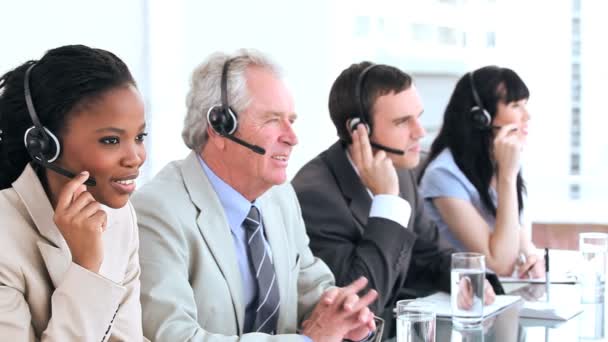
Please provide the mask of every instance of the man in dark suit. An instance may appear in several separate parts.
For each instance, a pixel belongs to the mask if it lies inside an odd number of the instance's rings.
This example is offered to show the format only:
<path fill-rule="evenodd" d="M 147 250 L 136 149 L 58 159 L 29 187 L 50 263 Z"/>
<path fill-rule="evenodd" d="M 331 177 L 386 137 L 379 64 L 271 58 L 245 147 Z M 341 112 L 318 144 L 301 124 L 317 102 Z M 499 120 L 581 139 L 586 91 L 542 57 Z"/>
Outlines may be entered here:
<path fill-rule="evenodd" d="M 425 132 L 419 120 L 424 108 L 410 76 L 395 67 L 364 62 L 345 69 L 333 84 L 329 98 L 329 111 L 340 140 L 304 166 L 292 181 L 299 200 L 313 253 L 325 261 L 334 273 L 338 284 L 346 284 L 361 276 L 368 277 L 370 287 L 378 290 L 379 296 L 372 308 L 376 314 L 389 313 L 397 299 L 417 297 L 441 290 L 450 292 L 450 266 L 452 250 L 440 246 L 437 228 L 423 212 L 423 199 L 418 194 L 414 169 L 419 164 L 420 154 L 419 142 Z M 486 300 L 493 300 L 494 293 L 491 286 L 487 286 Z"/>

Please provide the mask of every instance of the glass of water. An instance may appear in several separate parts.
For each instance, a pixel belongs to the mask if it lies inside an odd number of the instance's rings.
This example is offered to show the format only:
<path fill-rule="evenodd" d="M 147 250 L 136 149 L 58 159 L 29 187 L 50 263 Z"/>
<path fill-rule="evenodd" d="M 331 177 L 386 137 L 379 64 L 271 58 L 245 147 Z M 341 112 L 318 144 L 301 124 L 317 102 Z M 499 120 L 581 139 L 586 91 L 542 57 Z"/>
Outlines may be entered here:
<path fill-rule="evenodd" d="M 450 342 L 484 342 L 484 330 L 482 325 L 480 325 L 474 328 L 460 330 L 454 326 L 452 330 Z"/>
<path fill-rule="evenodd" d="M 606 333 L 605 328 L 606 320 L 605 322 L 604 302 L 597 303 L 582 303 L 583 312 L 580 314 L 579 323 L 579 341 L 605 341 Z"/>
<path fill-rule="evenodd" d="M 399 300 L 396 305 L 396 313 L 397 329 L 396 342 L 435 342 L 436 336 L 436 324 L 435 313 L 432 304 L 417 302 L 414 300 Z"/>
<path fill-rule="evenodd" d="M 591 303 L 602 301 L 604 296 L 606 269 L 606 257 L 608 250 L 608 234 L 602 233 L 579 233 L 579 249 L 582 255 L 583 261 L 581 268 L 581 274 L 582 298 L 584 302 Z"/>
<path fill-rule="evenodd" d="M 485 255 L 478 253 L 453 253 L 451 261 L 451 304 L 453 320 L 453 325 L 458 328 L 462 329 L 479 327 L 483 319 L 483 305 L 485 274 Z"/>

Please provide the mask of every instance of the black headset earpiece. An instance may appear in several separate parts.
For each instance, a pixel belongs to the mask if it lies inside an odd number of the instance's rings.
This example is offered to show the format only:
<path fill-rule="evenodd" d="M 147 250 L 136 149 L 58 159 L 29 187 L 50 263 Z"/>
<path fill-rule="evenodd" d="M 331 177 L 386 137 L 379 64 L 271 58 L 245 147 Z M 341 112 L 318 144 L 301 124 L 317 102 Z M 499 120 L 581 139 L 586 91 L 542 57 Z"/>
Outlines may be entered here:
<path fill-rule="evenodd" d="M 236 121 L 236 117 L 233 112 L 229 108 L 226 110 L 220 105 L 218 105 L 210 108 L 207 114 L 207 119 L 212 129 L 217 133 L 222 136 L 233 134 L 236 130 L 237 126 Z"/>
<path fill-rule="evenodd" d="M 37 115 L 33 104 L 29 82 L 30 75 L 31 71 L 36 64 L 34 62 L 26 71 L 24 77 L 24 92 L 27 109 L 33 124 L 24 134 L 24 142 L 29 154 L 33 159 L 50 163 L 54 162 L 58 157 L 61 151 L 61 147 L 57 138 L 52 132 L 42 125 Z"/>
<path fill-rule="evenodd" d="M 488 111 L 484 108 L 482 104 L 481 99 L 476 89 L 474 79 L 474 71 L 469 73 L 469 77 L 472 94 L 475 104 L 470 110 L 471 115 L 471 119 L 475 127 L 479 129 L 490 129 L 491 125 L 492 118 Z"/>
<path fill-rule="evenodd" d="M 261 147 L 244 141 L 234 136 L 234 134 L 237 130 L 238 126 L 238 117 L 236 112 L 229 106 L 228 99 L 228 85 L 227 87 L 229 66 L 232 61 L 239 57 L 235 57 L 227 60 L 223 65 L 220 84 L 221 98 L 221 103 L 210 108 L 207 113 L 207 121 L 211 128 L 218 134 L 237 143 L 250 149 L 254 152 L 262 155 L 265 154 L 265 150 Z"/>
<path fill-rule="evenodd" d="M 52 164 L 59 156 L 61 152 L 61 146 L 57 137 L 41 123 L 36 112 L 32 99 L 29 81 L 31 71 L 36 64 L 34 62 L 26 71 L 24 77 L 24 92 L 26 104 L 33 126 L 27 129 L 24 135 L 24 144 L 29 154 L 33 161 L 57 173 L 70 178 L 77 177 L 74 173 L 64 169 L 56 165 Z M 83 183 L 88 186 L 95 186 L 96 182 L 93 177 L 90 177 Z"/>
<path fill-rule="evenodd" d="M 42 130 L 36 126 L 32 126 L 24 133 L 24 142 L 27 150 L 31 157 L 34 159 L 50 163 L 56 160 L 60 153 L 60 145 L 55 135 L 53 134 L 44 127 Z"/>

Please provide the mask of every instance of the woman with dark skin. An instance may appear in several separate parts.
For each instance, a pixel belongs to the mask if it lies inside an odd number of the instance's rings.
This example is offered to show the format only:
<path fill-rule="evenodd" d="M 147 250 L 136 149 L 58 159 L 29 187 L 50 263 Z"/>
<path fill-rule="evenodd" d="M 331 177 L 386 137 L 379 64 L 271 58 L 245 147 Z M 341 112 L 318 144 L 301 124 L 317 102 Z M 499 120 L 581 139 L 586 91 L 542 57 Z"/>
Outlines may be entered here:
<path fill-rule="evenodd" d="M 145 124 L 143 102 L 128 67 L 115 55 L 107 51 L 73 44 L 50 50 L 38 61 L 28 61 L 0 77 L 0 229 L 2 236 L 0 243 L 0 336 L 10 341 L 132 341 L 143 340 L 139 291 L 138 237 L 136 217 L 128 198 L 135 188 L 134 181 L 146 156 L 143 143 Z"/>

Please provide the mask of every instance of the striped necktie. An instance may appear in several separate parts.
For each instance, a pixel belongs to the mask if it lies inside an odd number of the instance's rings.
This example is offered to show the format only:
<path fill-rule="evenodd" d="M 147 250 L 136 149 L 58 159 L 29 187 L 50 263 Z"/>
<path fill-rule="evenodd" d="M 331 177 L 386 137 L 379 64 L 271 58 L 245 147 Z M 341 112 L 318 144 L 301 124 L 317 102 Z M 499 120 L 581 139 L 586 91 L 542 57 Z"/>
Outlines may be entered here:
<path fill-rule="evenodd" d="M 252 206 L 247 217 L 246 217 L 242 225 L 246 228 L 250 259 L 258 285 L 258 289 L 255 321 L 253 327 L 253 331 L 272 334 L 276 331 L 280 301 L 280 295 L 274 267 L 272 263 L 265 247 L 260 215 L 259 211 L 256 207 Z"/>

